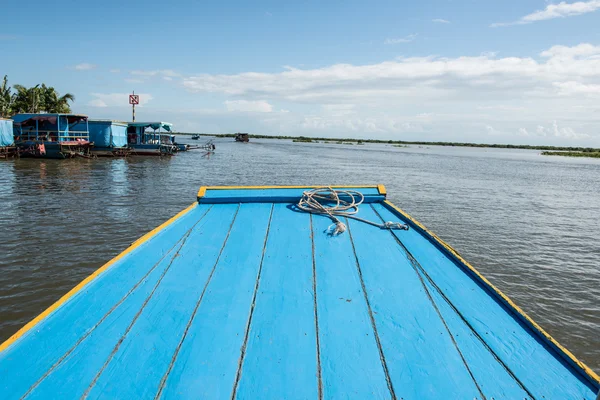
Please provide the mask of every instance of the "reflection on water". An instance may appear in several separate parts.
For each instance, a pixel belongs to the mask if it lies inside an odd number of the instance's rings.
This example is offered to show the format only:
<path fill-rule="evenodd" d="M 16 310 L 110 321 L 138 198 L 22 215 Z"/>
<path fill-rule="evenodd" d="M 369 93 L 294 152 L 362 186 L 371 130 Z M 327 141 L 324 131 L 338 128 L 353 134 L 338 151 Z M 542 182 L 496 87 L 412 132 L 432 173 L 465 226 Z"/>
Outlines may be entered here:
<path fill-rule="evenodd" d="M 426 147 L 395 148 L 387 145 L 347 145 L 300 143 L 272 140 L 255 140 L 247 144 L 216 140 L 217 152 L 208 158 L 200 151 L 193 151 L 170 158 L 153 158 L 49 160 L 7 160 L 0 163 L 0 341 L 6 338 L 84 278 L 139 237 L 194 201 L 197 188 L 202 185 L 284 185 L 385 183 L 390 199 L 439 234 L 528 312 L 557 339 L 596 370 L 600 370 L 600 229 L 597 219 L 600 214 L 600 160 L 541 157 L 537 151 Z"/>

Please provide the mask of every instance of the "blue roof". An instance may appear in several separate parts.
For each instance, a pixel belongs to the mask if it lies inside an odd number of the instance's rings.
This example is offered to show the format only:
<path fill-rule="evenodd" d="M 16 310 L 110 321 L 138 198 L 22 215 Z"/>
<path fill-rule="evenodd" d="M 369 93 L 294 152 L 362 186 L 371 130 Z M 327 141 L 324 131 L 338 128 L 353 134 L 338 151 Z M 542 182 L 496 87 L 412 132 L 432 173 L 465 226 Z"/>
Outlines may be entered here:
<path fill-rule="evenodd" d="M 65 117 L 71 119 L 87 119 L 88 117 L 82 114 L 69 114 L 47 113 L 20 113 L 15 115 L 11 117 L 15 122 L 20 123 L 30 119 L 49 118 Z"/>
<path fill-rule="evenodd" d="M 161 128 L 165 130 L 170 132 L 172 130 L 173 124 L 166 122 L 159 122 L 161 121 L 153 122 L 139 122 L 135 121 L 137 122 L 129 122 L 128 125 L 132 127 L 147 128 L 151 128 L 155 130 L 161 129 Z"/>
<path fill-rule="evenodd" d="M 88 123 L 90 124 L 107 125 L 111 125 L 128 126 L 128 123 L 123 121 L 114 120 L 106 119 L 88 119 Z"/>
<path fill-rule="evenodd" d="M 79 397 L 136 399 L 141 398 L 270 398 L 539 399 L 594 399 L 600 386 L 596 375 L 564 350 L 447 245 L 386 200 L 383 186 L 358 188 L 366 196 L 357 216 L 373 221 L 396 221 L 410 224 L 410 230 L 384 230 L 350 218 L 347 232 L 333 237 L 326 233 L 331 221 L 326 217 L 299 212 L 294 206 L 305 188 L 201 188 L 198 201 L 112 260 L 0 347 L 0 390 L 5 398 Z"/>

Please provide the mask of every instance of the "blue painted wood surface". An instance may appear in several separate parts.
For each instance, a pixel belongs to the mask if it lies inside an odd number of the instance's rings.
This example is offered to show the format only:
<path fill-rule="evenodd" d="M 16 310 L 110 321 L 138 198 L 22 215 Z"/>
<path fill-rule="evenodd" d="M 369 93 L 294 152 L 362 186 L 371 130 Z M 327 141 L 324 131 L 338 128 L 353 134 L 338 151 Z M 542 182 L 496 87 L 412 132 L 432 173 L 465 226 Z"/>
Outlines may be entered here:
<path fill-rule="evenodd" d="M 237 390 L 237 399 L 271 398 L 275 399 L 292 398 L 318 399 L 318 371 L 315 314 L 315 299 L 313 293 L 313 273 L 312 246 L 310 220 L 305 214 L 290 212 L 288 204 L 275 204 L 262 269 L 254 310 Z M 292 226 L 295 234 L 288 234 Z"/>
<path fill-rule="evenodd" d="M 312 189 L 310 188 L 285 188 L 274 190 L 266 189 L 232 189 L 228 190 L 218 189 L 207 189 L 205 194 L 199 200 L 200 203 L 212 204 L 217 203 L 252 202 L 286 202 L 293 203 L 298 201 L 304 191 Z M 365 203 L 380 202 L 384 200 L 385 196 L 380 194 L 377 187 L 359 189 L 363 195 Z M 359 190 L 355 188 L 339 188 L 339 190 Z"/>
<path fill-rule="evenodd" d="M 211 399 L 230 397 L 237 373 L 241 350 L 244 344 L 246 328 L 251 314 L 254 294 L 261 267 L 266 235 L 270 223 L 272 204 L 242 204 L 240 208 L 228 240 L 196 313 L 178 352 L 172 361 L 173 367 L 163 375 L 164 386 L 159 393 L 163 398 L 204 398 Z"/>
<path fill-rule="evenodd" d="M 392 398 L 386 375 L 380 356 L 376 339 L 362 288 L 350 237 L 349 235 L 330 236 L 327 232 L 331 223 L 331 219 L 321 216 L 312 217 L 316 279 L 317 303 L 323 397 L 328 398 Z"/>
<path fill-rule="evenodd" d="M 0 399 L 90 398 L 127 399 L 183 398 L 396 399 L 594 399 L 599 388 L 557 353 L 471 273 L 418 229 L 389 231 L 349 219 L 347 232 L 333 238 L 326 232 L 331 222 L 328 218 L 298 212 L 291 203 L 280 200 L 301 195 L 302 189 L 253 189 L 219 190 L 219 197 L 233 203 L 200 204 L 114 264 L 0 354 Z M 403 221 L 400 215 L 377 201 L 361 206 L 358 216 L 374 221 Z M 382 197 L 375 188 L 367 188 L 366 195 Z M 262 202 L 243 201 L 244 193 Z"/>
<path fill-rule="evenodd" d="M 400 398 L 477 398 L 480 394 L 474 381 L 470 375 L 424 287 L 418 274 L 390 232 L 358 221 L 349 220 L 350 233 L 352 237 L 384 353 L 396 396 Z M 376 222 L 379 218 L 369 206 L 361 208 L 358 216 Z M 423 383 L 419 385 L 412 385 L 415 380 Z M 405 374 L 408 369 L 411 373 Z"/>

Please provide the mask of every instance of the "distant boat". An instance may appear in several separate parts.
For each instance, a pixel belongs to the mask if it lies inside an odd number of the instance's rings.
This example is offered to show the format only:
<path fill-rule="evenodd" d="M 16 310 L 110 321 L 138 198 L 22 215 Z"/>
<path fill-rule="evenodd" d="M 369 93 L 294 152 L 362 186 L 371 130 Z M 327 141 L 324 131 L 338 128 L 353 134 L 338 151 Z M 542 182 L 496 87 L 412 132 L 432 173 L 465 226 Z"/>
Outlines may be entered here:
<path fill-rule="evenodd" d="M 198 140 L 200 137 L 201 136 L 197 134 L 193 134 L 195 135 L 192 135 L 191 139 L 194 140 Z"/>
<path fill-rule="evenodd" d="M 346 217 L 338 215 L 347 231 L 334 236 L 330 233 L 331 217 L 300 212 L 299 203 L 310 187 L 201 187 L 193 204 L 141 238 L 86 279 L 0 345 L 0 390 L 2 399 L 41 398 L 184 399 L 204 398 L 285 399 L 561 399 L 597 400 L 600 378 L 559 344 L 447 244 L 387 200 L 384 186 L 346 188 L 360 194 L 359 206 Z M 160 205 L 160 192 L 153 198 L 144 198 L 145 212 L 153 213 Z M 338 197 L 346 204 L 357 204 L 346 195 Z M 80 250 L 93 254 L 89 246 Z"/>
<path fill-rule="evenodd" d="M 249 134 L 245 133 L 237 133 L 235 137 L 235 141 L 238 142 L 249 142 Z"/>

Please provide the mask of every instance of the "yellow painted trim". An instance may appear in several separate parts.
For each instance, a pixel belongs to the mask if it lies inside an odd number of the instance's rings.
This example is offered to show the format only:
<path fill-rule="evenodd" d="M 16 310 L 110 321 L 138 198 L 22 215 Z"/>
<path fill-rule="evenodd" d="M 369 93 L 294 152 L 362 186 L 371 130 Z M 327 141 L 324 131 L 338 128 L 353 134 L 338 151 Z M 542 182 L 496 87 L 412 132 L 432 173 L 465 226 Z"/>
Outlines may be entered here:
<path fill-rule="evenodd" d="M 383 201 L 407 219 L 417 226 L 442 246 L 481 280 L 487 286 L 505 301 L 516 313 L 520 315 L 540 334 L 566 356 L 596 383 L 600 385 L 600 377 L 584 363 L 576 358 L 572 353 L 563 346 L 541 327 L 507 296 L 496 287 L 471 265 L 459 255 L 459 253 L 435 234 L 429 230 L 423 225 L 401 209 L 388 200 Z"/>
<path fill-rule="evenodd" d="M 232 190 L 255 189 L 295 189 L 314 188 L 325 187 L 323 186 L 313 186 L 309 185 L 305 186 L 285 186 L 287 185 L 279 186 L 275 185 L 273 186 L 204 186 L 200 187 L 197 196 L 198 200 L 205 196 L 207 190 Z M 329 187 L 336 188 L 377 188 L 380 194 L 385 195 L 385 189 L 384 185 L 335 185 Z"/>
<path fill-rule="evenodd" d="M 118 261 L 140 246 L 176 220 L 194 208 L 199 203 L 194 203 L 151 231 L 147 233 L 135 241 L 125 250 L 95 271 L 44 311 L 20 329 L 0 345 L 0 352 L 4 350 L 44 319 L 95 279 Z"/>
<path fill-rule="evenodd" d="M 289 186 L 283 185 L 279 186 L 275 185 L 276 186 L 204 186 L 200 188 L 201 191 L 204 187 L 205 190 L 225 190 L 258 189 L 291 189 L 314 188 L 326 187 L 339 188 L 378 188 L 378 185 L 339 185 L 329 186 L 321 185 L 317 186 L 311 185 L 307 185 L 299 186 L 295 185 Z"/>

